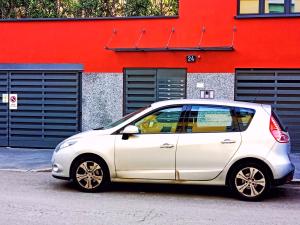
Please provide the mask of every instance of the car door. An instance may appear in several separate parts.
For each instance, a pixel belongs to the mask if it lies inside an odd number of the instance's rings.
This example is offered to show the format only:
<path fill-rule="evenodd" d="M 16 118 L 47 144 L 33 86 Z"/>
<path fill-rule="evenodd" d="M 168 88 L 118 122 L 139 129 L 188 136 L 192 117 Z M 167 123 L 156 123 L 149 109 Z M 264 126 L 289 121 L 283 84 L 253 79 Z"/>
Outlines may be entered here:
<path fill-rule="evenodd" d="M 175 155 L 178 138 L 178 133 L 182 126 L 180 126 L 180 118 L 182 118 L 183 106 L 177 106 L 175 107 L 170 107 L 157 110 L 146 115 L 130 124 L 137 126 L 140 132 L 139 134 L 132 135 L 131 134 L 127 140 L 123 140 L 121 134 L 116 136 L 115 145 L 115 163 L 117 175 L 118 178 L 145 179 L 175 180 Z"/>
<path fill-rule="evenodd" d="M 214 179 L 223 169 L 238 149 L 241 143 L 241 135 L 237 126 L 237 122 L 235 117 L 234 108 L 223 106 L 199 105 L 192 105 L 189 113 L 186 114 L 185 123 L 185 129 L 183 133 L 179 135 L 176 156 L 176 167 L 177 175 L 176 179 L 181 180 L 188 180 L 197 181 Z"/>

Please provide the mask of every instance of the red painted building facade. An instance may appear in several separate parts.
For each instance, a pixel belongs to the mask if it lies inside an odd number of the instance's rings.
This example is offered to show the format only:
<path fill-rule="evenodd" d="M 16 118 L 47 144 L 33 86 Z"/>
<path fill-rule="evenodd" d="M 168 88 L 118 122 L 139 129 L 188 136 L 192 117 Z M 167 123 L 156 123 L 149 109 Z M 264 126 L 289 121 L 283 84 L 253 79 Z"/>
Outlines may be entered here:
<path fill-rule="evenodd" d="M 300 134 L 300 16 L 290 14 L 267 16 L 256 15 L 251 17 L 238 15 L 239 0 L 224 1 L 218 0 L 181 0 L 179 6 L 179 15 L 175 17 L 125 18 L 116 18 L 48 20 L 6 20 L 0 21 L 1 40 L 0 45 L 0 62 L 2 71 L 28 71 L 46 71 L 49 64 L 52 72 L 58 64 L 82 65 L 81 88 L 79 100 L 81 107 L 78 116 L 83 130 L 102 125 L 135 108 L 159 100 L 179 97 L 196 98 L 220 98 L 262 102 L 272 104 L 286 123 L 292 130 L 295 148 L 300 149 L 300 139 L 295 138 Z M 130 88 L 131 75 L 136 79 L 131 85 L 147 82 L 143 75 L 155 77 L 152 97 L 150 90 L 142 94 L 143 86 L 134 90 Z M 175 89 L 169 90 L 160 85 L 158 81 L 159 73 L 167 81 L 178 69 L 183 76 L 174 81 Z M 181 88 L 179 82 L 180 78 L 183 83 L 182 90 L 183 96 L 171 95 Z M 195 56 L 196 62 L 187 62 L 187 56 Z M 36 68 L 42 64 L 42 68 L 31 70 L 30 66 Z M 202 91 L 212 91 L 212 95 L 208 92 L 203 95 Z M 161 89 L 162 97 L 158 98 Z"/>
<path fill-rule="evenodd" d="M 300 60 L 299 54 L 300 50 L 300 18 L 278 18 L 236 19 L 237 11 L 237 0 L 231 0 L 226 2 L 219 0 L 208 1 L 196 0 L 180 0 L 179 17 L 173 18 L 153 19 L 149 18 L 133 19 L 121 19 L 46 21 L 29 21 L 9 22 L 1 21 L 0 25 L 1 31 L 1 52 L 0 59 L 1 63 L 83 63 L 85 72 L 122 72 L 124 67 L 185 67 L 190 72 L 235 72 L 235 68 L 299 68 Z M 111 47 L 134 47 L 139 37 L 141 30 L 145 28 L 145 33 L 140 42 L 139 47 L 164 47 L 167 43 L 172 27 L 176 30 L 170 42 L 170 46 L 179 47 L 198 46 L 201 35 L 201 30 L 204 25 L 206 29 L 202 42 L 204 46 L 230 45 L 232 40 L 232 30 L 235 25 L 237 29 L 234 45 L 235 51 L 229 52 L 214 52 L 196 53 L 202 57 L 197 64 L 186 64 L 185 58 L 186 52 L 145 53 L 125 53 L 119 54 L 103 49 L 108 42 L 114 28 L 118 31 L 111 43 Z"/>

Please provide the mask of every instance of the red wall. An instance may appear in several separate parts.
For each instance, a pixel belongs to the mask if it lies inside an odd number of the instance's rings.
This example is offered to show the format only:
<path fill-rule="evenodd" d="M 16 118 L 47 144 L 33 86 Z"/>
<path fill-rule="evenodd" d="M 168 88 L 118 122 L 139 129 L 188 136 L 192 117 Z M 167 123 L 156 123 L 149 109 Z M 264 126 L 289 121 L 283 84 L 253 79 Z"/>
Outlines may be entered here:
<path fill-rule="evenodd" d="M 60 21 L 38 21 L 0 22 L 0 63 L 79 63 L 83 64 L 86 72 L 121 72 L 124 67 L 187 67 L 189 72 L 234 72 L 235 68 L 300 68 L 300 18 L 235 19 L 237 0 L 228 0 L 225 4 L 223 0 L 180 0 L 180 14 L 178 19 L 141 19 Z M 231 52 L 177 52 L 117 53 L 103 49 L 111 35 L 113 28 L 119 30 L 110 47 L 133 47 L 139 35 L 140 30 L 144 28 L 146 32 L 140 43 L 140 47 L 164 47 L 169 36 L 171 28 L 175 26 L 176 30 L 169 46 L 178 47 L 197 46 L 200 37 L 201 29 L 203 25 L 207 28 L 203 41 L 203 45 L 227 45 L 231 44 L 232 29 L 235 24 L 237 28 L 235 43 L 235 51 Z M 185 58 L 189 54 L 200 55 L 200 60 L 194 64 L 187 64 Z"/>

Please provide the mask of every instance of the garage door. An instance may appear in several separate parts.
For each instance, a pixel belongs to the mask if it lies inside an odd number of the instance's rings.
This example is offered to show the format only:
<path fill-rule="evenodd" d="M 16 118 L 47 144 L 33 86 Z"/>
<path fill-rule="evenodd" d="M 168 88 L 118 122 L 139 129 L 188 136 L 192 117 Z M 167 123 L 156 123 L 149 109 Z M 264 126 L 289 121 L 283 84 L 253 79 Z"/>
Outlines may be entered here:
<path fill-rule="evenodd" d="M 81 127 L 80 100 L 81 81 L 80 81 L 82 66 L 78 65 L 63 65 L 0 65 L 0 92 L 2 99 L 0 106 L 0 146 L 38 148 L 53 148 L 61 141 L 66 138 L 79 132 Z M 7 97 L 11 101 L 7 104 Z"/>
<path fill-rule="evenodd" d="M 130 113 L 138 109 L 149 105 L 154 102 L 159 101 L 174 99 L 181 99 L 186 98 L 186 69 L 125 69 L 125 96 L 124 100 L 125 110 L 124 114 Z"/>
<path fill-rule="evenodd" d="M 271 104 L 281 119 L 283 123 L 288 129 L 291 136 L 292 150 L 294 152 L 300 152 L 300 70 L 236 70 L 235 100 Z"/>

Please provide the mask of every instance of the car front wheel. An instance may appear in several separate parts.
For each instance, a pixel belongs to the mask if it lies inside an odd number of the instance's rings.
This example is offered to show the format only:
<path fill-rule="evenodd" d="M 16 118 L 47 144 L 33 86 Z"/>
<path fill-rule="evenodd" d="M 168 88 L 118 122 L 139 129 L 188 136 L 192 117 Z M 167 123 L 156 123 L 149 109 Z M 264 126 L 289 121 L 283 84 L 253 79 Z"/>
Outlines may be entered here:
<path fill-rule="evenodd" d="M 249 164 L 239 165 L 232 171 L 229 182 L 231 190 L 241 199 L 251 201 L 255 201 L 263 199 L 270 189 L 270 177 L 266 169 L 262 166 L 256 163 L 247 163 Z"/>
<path fill-rule="evenodd" d="M 76 161 L 72 169 L 72 180 L 79 189 L 86 192 L 96 192 L 101 191 L 104 189 L 108 182 L 108 171 L 106 166 L 101 160 L 91 157 L 85 157 Z"/>

